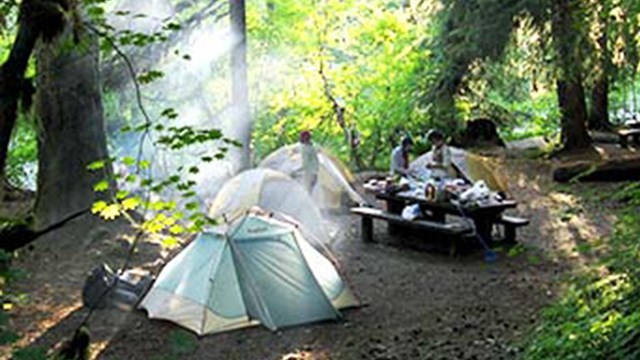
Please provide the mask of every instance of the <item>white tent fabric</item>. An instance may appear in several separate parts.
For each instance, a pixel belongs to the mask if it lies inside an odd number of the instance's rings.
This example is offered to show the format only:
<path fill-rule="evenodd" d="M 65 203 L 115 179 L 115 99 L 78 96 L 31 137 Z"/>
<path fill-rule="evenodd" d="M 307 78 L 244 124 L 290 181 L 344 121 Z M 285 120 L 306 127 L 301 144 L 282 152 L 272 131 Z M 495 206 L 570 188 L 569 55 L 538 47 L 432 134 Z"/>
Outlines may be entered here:
<path fill-rule="evenodd" d="M 294 225 L 255 213 L 248 213 L 229 224 L 200 235 L 163 269 L 155 283 L 140 305 L 148 311 L 149 317 L 170 320 L 193 331 L 199 335 L 215 333 L 255 325 L 260 323 L 272 330 L 316 321 L 335 319 L 340 316 L 338 309 L 357 306 L 358 302 L 331 262 L 310 245 Z"/>
<path fill-rule="evenodd" d="M 305 237 L 324 242 L 332 237 L 333 225 L 325 221 L 319 208 L 304 188 L 285 174 L 269 169 L 253 169 L 242 172 L 228 181 L 218 193 L 209 210 L 209 216 L 213 218 L 226 217 L 227 219 L 237 217 L 256 206 L 266 211 L 283 214 L 295 219 L 301 225 L 301 229 Z"/>
<path fill-rule="evenodd" d="M 353 202 L 357 204 L 362 204 L 367 202 L 354 188 L 355 179 L 346 167 L 338 160 L 333 157 L 325 150 L 320 147 L 316 146 L 319 161 L 318 180 L 312 192 L 313 198 L 320 204 L 322 208 L 340 208 L 342 196 L 345 196 Z M 261 168 L 267 168 L 279 171 L 288 175 L 301 183 L 303 178 L 301 144 L 297 143 L 282 147 L 273 152 L 262 161 L 259 166 Z"/>
<path fill-rule="evenodd" d="M 499 191 L 508 192 L 508 187 L 506 180 L 498 173 L 496 164 L 486 157 L 480 156 L 459 148 L 450 147 L 452 162 L 462 174 L 461 175 L 467 179 L 474 181 L 483 180 L 489 188 L 495 191 Z M 426 165 L 432 161 L 433 153 L 430 151 L 413 160 L 410 165 L 410 169 L 415 172 L 420 173 L 421 169 L 425 169 Z"/>

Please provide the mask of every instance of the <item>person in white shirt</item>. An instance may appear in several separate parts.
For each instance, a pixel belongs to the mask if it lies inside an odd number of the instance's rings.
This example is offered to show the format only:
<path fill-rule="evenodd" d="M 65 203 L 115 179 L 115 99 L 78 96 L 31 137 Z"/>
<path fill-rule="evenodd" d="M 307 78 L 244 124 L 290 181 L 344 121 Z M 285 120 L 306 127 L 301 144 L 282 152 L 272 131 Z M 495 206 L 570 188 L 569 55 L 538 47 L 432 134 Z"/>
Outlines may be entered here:
<path fill-rule="evenodd" d="M 308 192 L 311 193 L 317 181 L 319 166 L 319 161 L 316 149 L 315 148 L 311 141 L 311 133 L 308 131 L 302 131 L 300 134 L 301 151 L 303 176 L 303 183 Z"/>
<path fill-rule="evenodd" d="M 406 177 L 410 177 L 409 166 L 409 153 L 413 145 L 413 142 L 411 138 L 407 136 L 402 140 L 401 144 L 394 148 L 391 155 L 390 174 L 394 175 L 398 174 Z"/>
<path fill-rule="evenodd" d="M 432 144 L 432 160 L 425 166 L 432 171 L 432 177 L 443 179 L 446 178 L 455 177 L 455 170 L 452 164 L 452 156 L 450 148 L 445 143 L 445 137 L 443 133 L 437 130 L 432 130 L 427 134 L 427 138 Z"/>

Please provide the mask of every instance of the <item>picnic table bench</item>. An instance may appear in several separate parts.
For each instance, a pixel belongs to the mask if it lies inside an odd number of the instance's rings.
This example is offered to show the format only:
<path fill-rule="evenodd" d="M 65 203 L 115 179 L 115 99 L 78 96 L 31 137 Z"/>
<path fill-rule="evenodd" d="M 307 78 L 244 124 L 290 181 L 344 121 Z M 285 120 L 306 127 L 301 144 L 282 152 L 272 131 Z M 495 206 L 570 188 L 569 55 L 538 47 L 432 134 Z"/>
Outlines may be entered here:
<path fill-rule="evenodd" d="M 368 207 L 357 207 L 351 209 L 351 213 L 357 215 L 361 216 L 361 234 L 363 242 L 373 242 L 373 220 L 377 219 L 386 221 L 390 224 L 395 224 L 416 229 L 428 231 L 430 233 L 436 233 L 446 235 L 450 237 L 450 246 L 449 251 L 450 255 L 456 255 L 458 248 L 458 242 L 466 235 L 472 235 L 473 231 L 473 227 L 469 223 L 459 222 L 444 223 L 422 219 L 410 220 L 404 219 L 401 215 L 395 214 L 379 209 Z"/>
<path fill-rule="evenodd" d="M 529 225 L 529 220 L 524 218 L 506 215 L 503 214 L 498 220 L 497 223 L 504 226 L 504 237 L 503 241 L 510 243 L 516 243 L 516 232 L 517 228 Z"/>
<path fill-rule="evenodd" d="M 619 137 L 619 143 L 621 147 L 626 148 L 629 143 L 630 138 L 636 145 L 640 145 L 640 128 L 626 128 L 624 129 L 616 130 Z"/>

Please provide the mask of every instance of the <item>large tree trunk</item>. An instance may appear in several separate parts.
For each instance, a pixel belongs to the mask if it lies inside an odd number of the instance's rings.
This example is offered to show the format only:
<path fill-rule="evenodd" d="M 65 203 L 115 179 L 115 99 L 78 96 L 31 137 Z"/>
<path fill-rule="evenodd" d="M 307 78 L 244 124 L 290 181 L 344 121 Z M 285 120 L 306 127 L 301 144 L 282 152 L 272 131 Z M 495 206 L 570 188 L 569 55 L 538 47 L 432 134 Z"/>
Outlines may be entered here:
<path fill-rule="evenodd" d="M 573 151 L 588 148 L 592 142 L 587 130 L 587 113 L 584 89 L 582 79 L 580 48 L 583 37 L 578 28 L 576 20 L 580 11 L 579 4 L 572 0 L 556 0 L 555 5 L 552 26 L 554 41 L 558 58 L 560 74 L 557 83 L 557 93 L 559 105 L 561 112 L 561 127 L 562 151 Z"/>
<path fill-rule="evenodd" d="M 588 148 L 592 142 L 587 130 L 587 114 L 584 88 L 581 81 L 574 80 L 570 81 L 559 80 L 557 83 L 557 94 L 561 111 L 561 134 L 563 150 L 570 151 Z"/>
<path fill-rule="evenodd" d="M 232 96 L 233 114 L 237 123 L 237 128 L 236 136 L 243 146 L 241 155 L 240 166 L 242 170 L 251 167 L 251 141 L 252 125 L 250 117 L 248 87 L 247 64 L 246 15 L 244 0 L 229 0 L 231 28 L 234 37 L 238 40 L 232 50 L 231 58 L 232 78 Z"/>
<path fill-rule="evenodd" d="M 597 42 L 597 46 L 595 50 L 597 53 L 596 60 L 597 58 L 596 78 L 591 93 L 591 107 L 589 117 L 589 128 L 595 130 L 606 130 L 612 128 L 609 117 L 609 104 L 608 100 L 609 86 L 609 76 L 611 57 L 611 53 L 608 48 L 608 21 L 609 6 L 605 3 L 600 10 L 599 19 L 600 35 Z"/>
<path fill-rule="evenodd" d="M 70 47 L 72 33 L 68 27 L 64 34 L 51 44 L 42 46 L 37 53 L 38 73 L 37 112 L 41 122 L 41 134 L 39 134 L 39 170 L 37 182 L 37 196 L 35 210 L 35 229 L 43 228 L 59 221 L 80 210 L 90 208 L 93 202 L 101 196 L 93 191 L 94 184 L 104 179 L 110 179 L 111 171 L 107 168 L 93 173 L 87 170 L 87 165 L 94 161 L 108 159 L 104 126 L 103 109 L 99 77 L 99 54 L 97 38 L 87 32 L 79 34 L 80 43 Z"/>
<path fill-rule="evenodd" d="M 589 128 L 593 130 L 607 130 L 612 128 L 609 118 L 609 105 L 608 101 L 609 83 L 607 76 L 602 77 L 604 78 L 599 78 L 597 82 L 594 85 L 591 95 L 591 112 L 589 116 Z"/>
<path fill-rule="evenodd" d="M 8 58 L 0 68 L 0 185 L 4 186 L 7 156 L 12 133 L 17 118 L 18 102 L 21 96 L 24 82 L 24 75 L 30 58 L 39 35 L 39 31 L 36 25 L 31 22 L 35 18 L 24 11 L 29 9 L 28 4 L 22 6 L 21 10 L 19 27 L 17 36 L 13 44 Z"/>

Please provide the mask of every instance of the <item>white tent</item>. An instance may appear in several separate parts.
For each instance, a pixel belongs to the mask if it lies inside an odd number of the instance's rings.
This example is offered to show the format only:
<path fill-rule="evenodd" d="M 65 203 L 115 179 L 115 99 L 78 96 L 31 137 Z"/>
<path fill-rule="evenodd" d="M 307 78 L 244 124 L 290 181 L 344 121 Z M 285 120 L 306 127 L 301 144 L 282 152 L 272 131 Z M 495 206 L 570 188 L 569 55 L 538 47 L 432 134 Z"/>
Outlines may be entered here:
<path fill-rule="evenodd" d="M 149 317 L 170 320 L 201 335 L 219 332 L 254 325 L 260 323 L 272 330 L 316 321 L 336 319 L 340 316 L 338 309 L 357 306 L 358 302 L 338 273 L 332 263 L 310 245 L 294 225 L 261 214 L 247 213 L 230 223 L 200 235 L 163 269 L 155 283 L 140 305 L 148 311 Z"/>
<path fill-rule="evenodd" d="M 499 167 L 490 159 L 467 151 L 459 148 L 450 147 L 452 163 L 455 165 L 461 176 L 472 181 L 484 180 L 489 188 L 495 191 L 508 191 L 508 186 L 506 181 L 498 171 Z M 433 153 L 430 151 L 413 160 L 410 165 L 410 169 L 419 173 L 426 165 L 432 161 Z"/>
<path fill-rule="evenodd" d="M 367 201 L 354 189 L 355 179 L 348 169 L 338 160 L 332 156 L 325 150 L 316 146 L 319 163 L 318 180 L 312 192 L 313 198 L 325 209 L 337 208 L 341 207 L 342 199 L 346 198 L 357 204 L 361 204 Z M 261 168 L 267 168 L 279 171 L 288 175 L 301 183 L 303 175 L 302 166 L 301 144 L 297 143 L 282 147 L 273 152 L 262 161 L 259 166 Z"/>
<path fill-rule="evenodd" d="M 300 223 L 303 234 L 308 238 L 315 240 L 326 241 L 331 238 L 333 226 L 323 218 L 321 210 L 303 187 L 285 174 L 269 169 L 253 169 L 242 172 L 226 182 L 213 201 L 209 210 L 209 216 L 213 218 L 225 217 L 234 218 L 257 206 L 266 211 L 284 214 L 293 218 Z"/>

